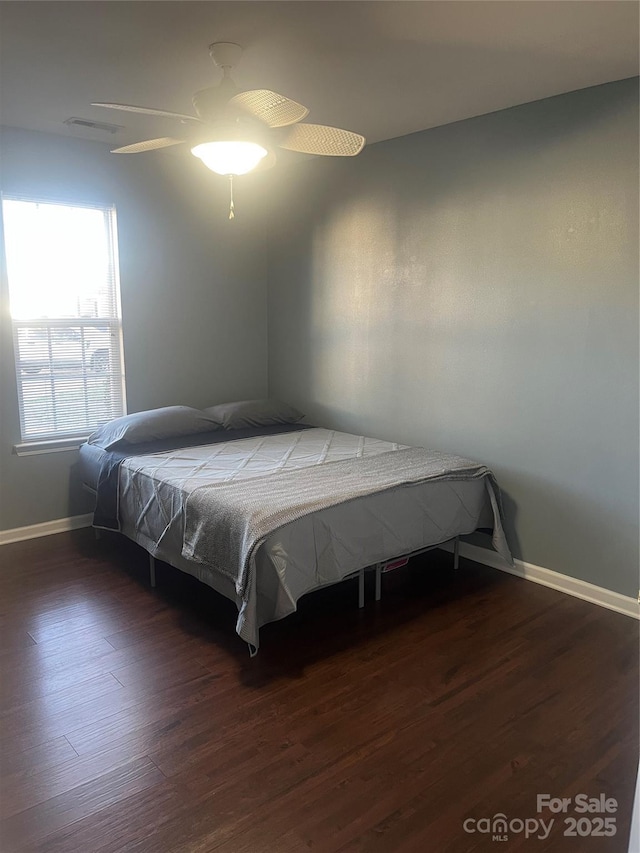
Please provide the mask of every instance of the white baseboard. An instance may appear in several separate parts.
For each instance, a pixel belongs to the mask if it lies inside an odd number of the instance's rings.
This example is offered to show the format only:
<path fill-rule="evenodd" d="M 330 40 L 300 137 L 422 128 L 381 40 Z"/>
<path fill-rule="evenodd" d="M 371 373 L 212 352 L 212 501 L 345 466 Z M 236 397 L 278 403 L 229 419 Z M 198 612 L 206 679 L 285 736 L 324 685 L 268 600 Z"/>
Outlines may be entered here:
<path fill-rule="evenodd" d="M 52 520 L 47 522 L 11 529 L 0 531 L 0 545 L 12 543 L 91 526 L 93 518 L 93 513 Z"/>
<path fill-rule="evenodd" d="M 476 562 L 517 576 L 554 589 L 636 619 L 640 618 L 640 608 L 636 599 L 548 569 L 516 559 L 513 567 L 508 565 L 496 552 L 460 541 L 459 555 Z M 448 543 L 440 546 L 443 550 L 453 551 L 453 546 Z"/>

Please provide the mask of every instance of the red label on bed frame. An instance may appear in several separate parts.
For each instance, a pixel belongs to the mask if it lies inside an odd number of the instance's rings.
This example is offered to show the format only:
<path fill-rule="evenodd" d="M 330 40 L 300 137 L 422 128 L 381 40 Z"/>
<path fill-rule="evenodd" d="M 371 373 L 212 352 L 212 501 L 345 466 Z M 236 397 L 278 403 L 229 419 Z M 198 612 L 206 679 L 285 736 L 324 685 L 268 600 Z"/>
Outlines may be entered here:
<path fill-rule="evenodd" d="M 407 557 L 403 557 L 383 564 L 382 568 L 382 572 L 388 572 L 399 568 L 404 566 L 408 564 L 409 558 Z"/>

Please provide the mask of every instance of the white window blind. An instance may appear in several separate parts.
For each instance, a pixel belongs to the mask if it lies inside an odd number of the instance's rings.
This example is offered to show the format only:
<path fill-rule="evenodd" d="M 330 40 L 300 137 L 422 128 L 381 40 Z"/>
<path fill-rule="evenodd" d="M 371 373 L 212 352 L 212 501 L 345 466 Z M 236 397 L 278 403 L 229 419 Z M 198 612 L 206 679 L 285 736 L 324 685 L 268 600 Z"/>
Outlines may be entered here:
<path fill-rule="evenodd" d="M 125 413 L 124 379 L 117 256 L 115 211 L 113 207 L 68 204 L 4 196 L 2 203 L 10 305 L 12 319 L 22 441 L 26 442 L 86 436 L 99 425 Z"/>

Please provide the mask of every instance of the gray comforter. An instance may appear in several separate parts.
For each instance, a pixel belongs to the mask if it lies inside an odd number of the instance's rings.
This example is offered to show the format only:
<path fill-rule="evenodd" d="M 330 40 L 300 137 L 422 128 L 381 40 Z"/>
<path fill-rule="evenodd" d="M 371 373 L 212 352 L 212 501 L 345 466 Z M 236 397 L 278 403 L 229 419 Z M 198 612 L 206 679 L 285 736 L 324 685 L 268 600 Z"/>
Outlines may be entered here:
<path fill-rule="evenodd" d="M 183 556 L 193 561 L 211 566 L 234 582 L 238 596 L 245 602 L 252 585 L 252 574 L 255 570 L 254 554 L 262 542 L 277 529 L 313 512 L 348 502 L 363 496 L 427 481 L 484 479 L 493 512 L 493 545 L 508 563 L 512 560 L 502 527 L 497 485 L 489 469 L 468 459 L 418 448 L 407 448 L 372 456 L 329 462 L 295 470 L 277 470 L 243 481 L 213 483 L 200 486 L 190 493 L 186 503 Z"/>
<path fill-rule="evenodd" d="M 259 646 L 259 627 L 296 611 L 298 599 L 312 590 L 336 583 L 359 569 L 433 546 L 481 528 L 492 528 L 494 545 L 507 562 L 512 562 L 503 532 L 498 490 L 491 472 L 484 466 L 463 458 L 371 438 L 316 428 L 129 457 L 119 465 L 118 507 L 123 531 L 155 556 L 191 574 L 233 600 L 238 608 L 237 633 L 253 647 Z"/>

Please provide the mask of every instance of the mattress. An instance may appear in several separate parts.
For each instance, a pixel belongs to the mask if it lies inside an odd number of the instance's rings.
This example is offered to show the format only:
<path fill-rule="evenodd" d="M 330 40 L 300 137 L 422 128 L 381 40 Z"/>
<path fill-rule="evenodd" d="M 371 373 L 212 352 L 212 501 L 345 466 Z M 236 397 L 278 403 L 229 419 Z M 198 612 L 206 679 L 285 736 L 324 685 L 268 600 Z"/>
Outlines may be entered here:
<path fill-rule="evenodd" d="M 108 452 L 96 445 L 86 443 L 80 446 L 79 452 L 81 477 L 83 484 L 93 491 L 97 491 L 98 482 L 101 469 L 107 460 L 109 455 Z"/>
<path fill-rule="evenodd" d="M 303 432 L 297 431 L 129 457 L 121 462 L 119 472 L 119 512 L 122 531 L 156 556 L 193 575 L 234 600 L 239 610 L 236 632 L 256 650 L 259 646 L 259 627 L 294 612 L 301 596 L 315 589 L 338 582 L 359 569 L 444 542 L 479 528 L 493 528 L 496 545 L 510 559 L 502 530 L 498 500 L 491 471 L 468 460 L 420 451 L 390 442 L 328 430 L 312 428 Z M 226 512 L 231 530 L 238 516 L 244 525 L 244 504 L 251 504 L 240 538 L 277 503 L 278 487 L 289 511 L 276 515 L 266 535 L 256 534 L 248 547 L 250 569 L 241 579 L 236 561 L 220 545 L 232 537 L 215 516 L 218 511 Z M 299 497 L 314 478 L 337 483 L 346 471 L 359 488 L 338 489 L 304 504 Z M 411 469 L 413 459 L 422 460 L 432 474 L 420 474 L 382 479 L 372 477 L 377 465 L 384 465 L 387 473 L 402 461 Z M 211 506 L 193 521 L 191 507 L 198 507 L 204 495 Z M 202 548 L 188 540 L 189 530 L 204 530 Z"/>

